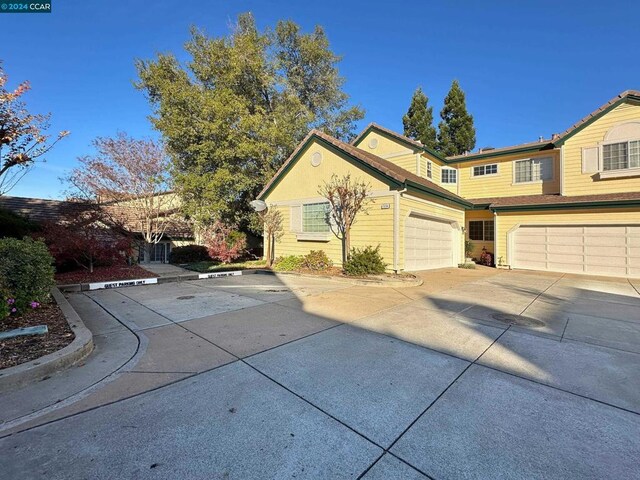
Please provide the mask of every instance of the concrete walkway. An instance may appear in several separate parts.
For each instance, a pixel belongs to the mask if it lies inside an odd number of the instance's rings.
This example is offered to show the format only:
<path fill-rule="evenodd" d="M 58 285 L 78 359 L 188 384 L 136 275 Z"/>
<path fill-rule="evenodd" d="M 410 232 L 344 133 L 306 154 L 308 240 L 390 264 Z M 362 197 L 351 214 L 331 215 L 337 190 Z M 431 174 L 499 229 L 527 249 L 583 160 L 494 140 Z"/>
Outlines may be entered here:
<path fill-rule="evenodd" d="M 148 263 L 144 264 L 139 265 L 149 271 L 161 277 L 168 276 L 175 276 L 184 274 L 193 273 L 192 271 L 188 270 L 176 265 L 171 264 L 155 263 Z"/>
<path fill-rule="evenodd" d="M 252 275 L 77 294 L 71 300 L 91 328 L 112 340 L 86 362 L 101 363 L 99 355 L 113 351 L 115 360 L 104 370 L 115 373 L 56 405 L 50 403 L 49 387 L 1 393 L 0 402 L 9 406 L 0 435 L 0 470 L 10 478 L 548 478 L 640 478 L 637 462 L 640 450 L 640 295 L 631 281 L 524 272 L 449 269 L 423 273 L 423 286 L 400 290 L 343 285 L 314 279 Z M 83 367 L 43 382 L 71 383 Z M 511 314 L 523 325 L 511 325 L 498 319 Z M 136 338 L 127 351 L 125 343 Z"/>

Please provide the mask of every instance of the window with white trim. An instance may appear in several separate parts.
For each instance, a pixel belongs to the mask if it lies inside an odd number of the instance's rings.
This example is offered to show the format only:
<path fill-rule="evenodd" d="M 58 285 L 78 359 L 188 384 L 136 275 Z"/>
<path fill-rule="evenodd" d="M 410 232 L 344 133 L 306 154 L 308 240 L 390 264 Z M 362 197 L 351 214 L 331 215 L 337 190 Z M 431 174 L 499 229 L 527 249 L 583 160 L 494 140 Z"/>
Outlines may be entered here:
<path fill-rule="evenodd" d="M 428 160 L 427 161 L 426 170 L 426 174 L 427 178 L 431 179 L 432 177 L 432 162 Z"/>
<path fill-rule="evenodd" d="M 497 174 L 498 170 L 498 164 L 486 164 L 488 165 L 473 166 L 473 177 L 479 176 L 492 175 Z"/>
<path fill-rule="evenodd" d="M 469 221 L 469 239 L 477 241 L 494 241 L 494 220 L 481 220 L 479 221 Z"/>
<path fill-rule="evenodd" d="M 443 167 L 441 170 L 441 182 L 444 183 L 455 184 L 457 181 L 457 170 L 450 168 Z"/>
<path fill-rule="evenodd" d="M 553 177 L 553 159 L 549 157 L 544 158 L 540 158 L 521 160 L 515 161 L 514 170 L 514 183 L 523 183 L 547 180 L 551 180 Z"/>
<path fill-rule="evenodd" d="M 635 140 L 633 141 L 622 142 L 606 144 L 602 146 L 603 160 L 603 164 L 602 166 L 604 171 L 613 170 L 621 170 L 635 168 L 640 168 L 640 140 Z"/>
<path fill-rule="evenodd" d="M 327 213 L 329 209 L 329 202 L 318 203 L 304 204 L 302 211 L 302 231 L 305 233 L 326 233 L 330 231 L 330 227 L 327 221 Z"/>

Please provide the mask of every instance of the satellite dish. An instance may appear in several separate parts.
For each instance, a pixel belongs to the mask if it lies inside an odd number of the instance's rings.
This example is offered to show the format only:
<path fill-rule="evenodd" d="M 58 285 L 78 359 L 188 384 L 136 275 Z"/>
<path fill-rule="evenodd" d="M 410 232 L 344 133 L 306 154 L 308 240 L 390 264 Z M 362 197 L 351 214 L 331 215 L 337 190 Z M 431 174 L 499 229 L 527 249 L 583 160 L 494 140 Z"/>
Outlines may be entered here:
<path fill-rule="evenodd" d="M 261 212 L 267 209 L 267 205 L 264 201 L 260 200 L 254 200 L 250 202 L 251 207 L 257 212 Z"/>

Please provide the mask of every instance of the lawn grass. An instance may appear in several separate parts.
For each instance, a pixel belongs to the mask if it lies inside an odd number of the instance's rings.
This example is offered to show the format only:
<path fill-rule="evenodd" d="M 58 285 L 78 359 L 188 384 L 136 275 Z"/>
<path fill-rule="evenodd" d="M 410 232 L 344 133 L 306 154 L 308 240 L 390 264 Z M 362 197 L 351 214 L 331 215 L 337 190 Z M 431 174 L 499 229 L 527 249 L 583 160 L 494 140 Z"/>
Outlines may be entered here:
<path fill-rule="evenodd" d="M 264 268 L 267 263 L 263 260 L 253 260 L 227 264 L 222 264 L 218 262 L 208 261 L 204 261 L 181 265 L 183 268 L 201 273 L 205 273 L 223 271 L 240 270 L 258 268 Z"/>

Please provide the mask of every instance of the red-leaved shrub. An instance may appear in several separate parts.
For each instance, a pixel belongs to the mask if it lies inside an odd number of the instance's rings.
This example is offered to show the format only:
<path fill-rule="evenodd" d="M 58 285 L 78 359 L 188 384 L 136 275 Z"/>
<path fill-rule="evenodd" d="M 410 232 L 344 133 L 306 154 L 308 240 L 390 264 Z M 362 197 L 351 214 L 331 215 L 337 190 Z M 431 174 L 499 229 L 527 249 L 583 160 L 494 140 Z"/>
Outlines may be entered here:
<path fill-rule="evenodd" d="M 243 232 L 238 232 L 233 226 L 227 225 L 217 220 L 213 225 L 208 228 L 203 235 L 206 248 L 210 257 L 223 263 L 228 263 L 242 256 L 246 247 L 246 236 Z"/>

